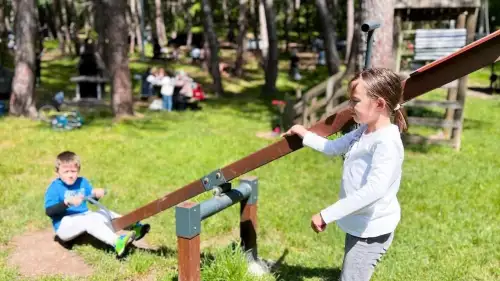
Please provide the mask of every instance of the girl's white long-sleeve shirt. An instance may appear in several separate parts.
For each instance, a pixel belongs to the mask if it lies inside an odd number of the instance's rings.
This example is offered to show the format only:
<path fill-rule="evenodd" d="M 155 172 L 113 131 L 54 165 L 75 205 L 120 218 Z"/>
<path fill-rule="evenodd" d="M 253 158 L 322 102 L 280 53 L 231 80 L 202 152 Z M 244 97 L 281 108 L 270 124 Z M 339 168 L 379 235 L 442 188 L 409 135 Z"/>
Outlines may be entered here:
<path fill-rule="evenodd" d="M 393 232 L 400 220 L 401 214 L 400 206 L 396 196 L 400 185 L 404 155 L 404 150 L 398 126 L 392 124 L 365 135 L 366 125 L 362 125 L 357 129 L 335 140 L 328 140 L 309 131 L 303 138 L 303 144 L 327 155 L 345 155 L 341 184 L 338 201 L 320 212 L 323 219 L 327 224 L 335 221 L 342 230 L 354 236 L 365 238 L 377 236 Z"/>

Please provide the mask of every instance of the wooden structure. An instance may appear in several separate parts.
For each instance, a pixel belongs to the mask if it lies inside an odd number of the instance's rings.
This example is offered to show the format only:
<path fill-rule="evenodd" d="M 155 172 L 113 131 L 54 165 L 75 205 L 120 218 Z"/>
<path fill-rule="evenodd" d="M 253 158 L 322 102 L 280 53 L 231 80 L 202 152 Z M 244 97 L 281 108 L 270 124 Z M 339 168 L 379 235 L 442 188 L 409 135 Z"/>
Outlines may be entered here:
<path fill-rule="evenodd" d="M 396 0 L 395 9 L 395 35 L 396 71 L 400 71 L 401 65 L 401 57 L 410 56 L 413 61 L 410 71 L 425 64 L 446 56 L 474 40 L 476 26 L 476 22 L 481 0 Z M 448 143 L 458 150 L 460 149 L 463 124 L 463 110 L 467 89 L 467 75 L 443 86 L 448 92 L 446 100 L 436 101 L 425 101 L 421 100 L 408 102 L 406 106 L 425 108 L 436 107 L 446 109 L 443 118 L 409 117 L 410 125 L 421 125 L 442 128 L 443 132 L 442 136 L 430 138 L 414 135 L 406 135 L 405 140 L 410 143 Z M 426 22 L 430 24 L 444 21 L 455 21 L 455 25 L 448 29 L 422 28 L 416 30 L 402 31 L 403 22 L 418 23 Z M 404 37 L 415 37 L 410 52 L 403 52 Z"/>
<path fill-rule="evenodd" d="M 266 147 L 215 171 L 151 202 L 131 212 L 113 220 L 113 229 L 119 230 L 164 211 L 176 205 L 207 191 L 213 189 L 213 187 L 232 180 L 302 148 L 302 139 L 295 134 L 284 138 Z M 403 103 L 409 101 L 430 91 L 484 67 L 497 60 L 500 56 L 500 30 L 475 42 L 444 58 L 427 65 L 417 70 L 408 78 L 402 81 L 403 89 Z M 342 109 L 311 126 L 309 130 L 321 136 L 326 137 L 341 131 L 352 119 L 352 111 L 344 106 Z"/>
<path fill-rule="evenodd" d="M 347 81 L 345 78 L 343 73 L 339 72 L 338 74 L 332 76 L 325 81 L 308 90 L 304 95 L 300 89 L 296 90 L 295 100 L 288 100 L 284 111 L 283 124 L 286 130 L 294 124 L 301 124 L 307 127 L 311 126 L 320 120 L 337 112 L 345 106 L 346 95 L 347 91 Z"/>

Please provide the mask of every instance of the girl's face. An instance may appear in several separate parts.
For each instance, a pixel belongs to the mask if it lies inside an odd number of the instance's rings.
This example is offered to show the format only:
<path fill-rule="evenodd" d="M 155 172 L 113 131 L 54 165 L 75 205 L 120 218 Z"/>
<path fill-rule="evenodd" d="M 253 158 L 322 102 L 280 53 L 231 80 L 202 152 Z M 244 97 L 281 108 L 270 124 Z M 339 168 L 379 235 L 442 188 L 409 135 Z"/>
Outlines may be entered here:
<path fill-rule="evenodd" d="M 366 85 L 361 78 L 352 82 L 352 91 L 350 95 L 350 102 L 349 104 L 353 112 L 353 117 L 356 122 L 360 124 L 372 124 L 376 122 L 384 110 L 386 110 L 386 104 L 385 100 L 379 97 L 378 98 L 374 98 L 368 95 L 366 89 Z"/>

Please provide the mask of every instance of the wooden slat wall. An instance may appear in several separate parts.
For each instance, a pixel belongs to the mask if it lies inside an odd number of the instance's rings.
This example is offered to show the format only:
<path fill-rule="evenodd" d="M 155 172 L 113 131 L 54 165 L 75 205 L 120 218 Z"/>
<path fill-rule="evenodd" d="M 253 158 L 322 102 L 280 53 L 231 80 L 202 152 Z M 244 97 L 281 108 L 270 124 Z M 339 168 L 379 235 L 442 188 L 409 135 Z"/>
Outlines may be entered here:
<path fill-rule="evenodd" d="M 415 54 L 414 61 L 432 61 L 448 55 L 458 50 L 466 45 L 466 29 L 462 28 L 463 29 L 420 29 L 416 30 L 415 39 Z"/>
<path fill-rule="evenodd" d="M 479 7 L 481 3 L 481 0 L 395 0 L 395 9 L 402 9 L 413 8 L 417 9 L 426 8 L 463 8 L 468 7 L 472 8 L 475 7 Z"/>

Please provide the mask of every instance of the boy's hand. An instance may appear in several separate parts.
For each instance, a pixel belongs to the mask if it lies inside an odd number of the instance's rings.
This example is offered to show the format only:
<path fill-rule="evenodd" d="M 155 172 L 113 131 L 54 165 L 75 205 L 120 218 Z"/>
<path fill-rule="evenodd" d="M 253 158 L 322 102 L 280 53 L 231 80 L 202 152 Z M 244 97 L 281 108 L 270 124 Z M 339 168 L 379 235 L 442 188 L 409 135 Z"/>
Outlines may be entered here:
<path fill-rule="evenodd" d="M 93 188 L 92 194 L 95 198 L 99 199 L 103 197 L 105 194 L 105 193 L 104 189 L 100 188 L 95 188 L 94 190 Z"/>
<path fill-rule="evenodd" d="M 323 232 L 325 230 L 327 225 L 323 220 L 320 214 L 316 214 L 312 216 L 311 222 L 311 226 L 313 230 L 317 233 L 319 232 Z"/>
<path fill-rule="evenodd" d="M 304 136 L 308 131 L 304 126 L 300 125 L 294 125 L 286 132 L 281 135 L 281 137 L 285 136 L 289 136 L 295 134 L 299 135 L 302 139 Z"/>
<path fill-rule="evenodd" d="M 78 206 L 83 202 L 84 198 L 84 196 L 80 194 L 80 195 L 75 196 L 71 196 L 65 199 L 64 202 L 67 206 Z"/>

